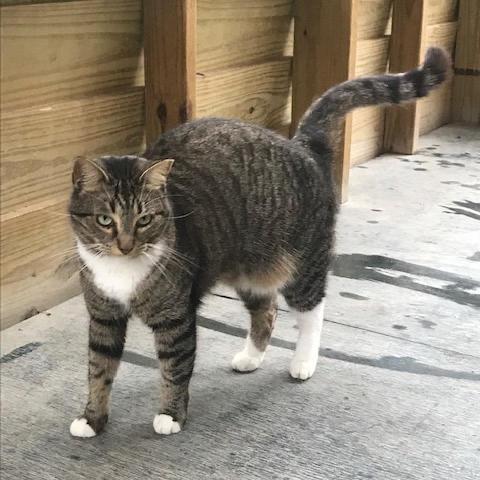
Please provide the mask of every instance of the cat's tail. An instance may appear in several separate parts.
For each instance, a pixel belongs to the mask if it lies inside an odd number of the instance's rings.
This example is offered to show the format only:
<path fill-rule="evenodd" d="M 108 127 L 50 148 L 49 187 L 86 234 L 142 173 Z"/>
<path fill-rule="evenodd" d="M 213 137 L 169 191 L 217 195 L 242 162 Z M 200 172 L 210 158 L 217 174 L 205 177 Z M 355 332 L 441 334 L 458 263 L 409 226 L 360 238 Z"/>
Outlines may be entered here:
<path fill-rule="evenodd" d="M 395 104 L 412 101 L 425 96 L 432 90 L 445 81 L 451 70 L 451 58 L 442 48 L 433 47 L 428 49 L 422 67 L 400 74 L 389 74 L 360 78 L 345 82 L 333 87 L 313 103 L 301 119 L 293 140 L 308 144 L 310 148 L 318 153 L 323 153 L 326 149 L 331 150 L 330 140 L 337 130 L 341 120 L 347 113 L 356 108 L 376 105 Z"/>

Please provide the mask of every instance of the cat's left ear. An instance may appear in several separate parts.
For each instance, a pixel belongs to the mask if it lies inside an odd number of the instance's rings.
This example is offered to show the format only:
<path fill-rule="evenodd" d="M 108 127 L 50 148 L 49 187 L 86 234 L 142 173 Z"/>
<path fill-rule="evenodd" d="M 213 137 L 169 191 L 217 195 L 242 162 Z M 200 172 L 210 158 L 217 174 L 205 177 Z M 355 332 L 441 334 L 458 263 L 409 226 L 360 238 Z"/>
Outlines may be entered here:
<path fill-rule="evenodd" d="M 167 180 L 169 174 L 174 163 L 174 159 L 166 159 L 157 161 L 144 170 L 140 177 L 140 180 L 144 180 L 146 182 L 147 186 L 153 189 L 157 189 L 165 187 Z"/>

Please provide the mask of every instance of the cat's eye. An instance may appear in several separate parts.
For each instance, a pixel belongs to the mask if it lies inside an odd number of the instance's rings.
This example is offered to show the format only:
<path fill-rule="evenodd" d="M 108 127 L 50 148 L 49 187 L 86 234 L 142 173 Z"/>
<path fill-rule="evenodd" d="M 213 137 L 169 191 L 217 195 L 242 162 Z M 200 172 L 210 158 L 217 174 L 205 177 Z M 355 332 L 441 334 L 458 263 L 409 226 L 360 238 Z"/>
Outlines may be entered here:
<path fill-rule="evenodd" d="M 97 215 L 96 219 L 98 224 L 104 227 L 110 228 L 113 224 L 113 219 L 110 217 L 106 215 Z"/>
<path fill-rule="evenodd" d="M 144 227 L 151 223 L 153 216 L 149 214 L 148 214 L 141 217 L 137 220 L 137 226 L 142 227 Z"/>

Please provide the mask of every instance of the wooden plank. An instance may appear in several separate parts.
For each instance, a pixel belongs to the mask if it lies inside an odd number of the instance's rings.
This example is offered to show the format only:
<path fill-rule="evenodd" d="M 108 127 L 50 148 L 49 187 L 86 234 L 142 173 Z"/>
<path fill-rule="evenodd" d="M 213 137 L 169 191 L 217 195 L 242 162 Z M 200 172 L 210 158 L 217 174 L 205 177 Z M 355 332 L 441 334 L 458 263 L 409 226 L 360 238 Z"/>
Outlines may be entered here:
<path fill-rule="evenodd" d="M 452 103 L 452 110 L 453 120 L 457 122 L 480 123 L 480 2 L 473 0 L 460 0 L 459 23 L 455 53 L 455 73 Z"/>
<path fill-rule="evenodd" d="M 426 37 L 426 0 L 395 0 L 393 12 L 392 29 L 390 53 L 390 72 L 403 72 L 418 66 L 422 59 Z M 415 103 L 403 106 L 391 107 L 387 110 L 386 117 L 384 146 L 386 150 L 405 154 L 412 153 L 416 150 L 419 133 L 419 106 Z"/>
<path fill-rule="evenodd" d="M 431 92 L 426 98 L 419 100 L 418 104 L 418 108 L 420 112 L 420 119 L 419 134 L 422 135 L 450 122 L 451 118 L 451 108 L 452 86 L 451 79 L 449 79 L 437 89 Z M 438 46 L 443 48 L 452 54 L 455 42 L 457 27 L 457 21 L 427 26 L 426 43 L 425 48 L 432 46 Z"/>
<path fill-rule="evenodd" d="M 271 15 L 264 17 L 247 18 L 246 14 L 237 18 L 218 18 L 214 15 L 210 17 L 206 15 L 212 10 L 203 11 L 201 1 L 198 9 L 197 60 L 197 72 L 204 74 L 208 70 L 218 70 L 243 65 L 249 65 L 278 59 L 284 56 L 291 56 L 293 52 L 293 24 L 291 16 L 276 16 L 277 5 L 272 3 Z M 232 8 L 232 12 L 236 12 L 238 8 Z M 222 1 L 220 4 L 225 8 Z"/>
<path fill-rule="evenodd" d="M 271 16 L 290 16 L 292 13 L 292 0 L 244 0 L 240 1 L 236 0 L 198 0 L 198 16 L 199 20 L 207 18 L 211 19 L 222 20 L 236 21 L 242 18 L 251 20 L 257 18 L 267 18 Z"/>
<path fill-rule="evenodd" d="M 71 161 L 78 154 L 96 155 L 107 153 L 122 153 L 138 151 L 143 143 L 144 109 L 143 88 L 136 88 L 114 95 L 104 95 L 69 101 L 46 107 L 38 107 L 2 112 L 0 128 L 2 132 L 1 153 L 2 190 L 1 195 L 2 215 L 14 215 L 27 209 L 62 198 L 70 188 Z"/>
<path fill-rule="evenodd" d="M 219 116 L 233 118 L 237 118 L 262 125 L 279 131 L 290 122 L 291 101 L 290 90 L 290 82 L 291 60 L 286 58 L 281 60 L 252 65 L 236 67 L 215 71 L 208 71 L 197 78 L 197 113 L 198 117 L 207 116 Z"/>
<path fill-rule="evenodd" d="M 372 39 L 382 37 L 388 33 L 388 29 L 391 16 L 391 10 L 392 0 L 359 0 L 357 24 L 357 34 L 359 40 Z"/>
<path fill-rule="evenodd" d="M 385 121 L 385 109 L 378 107 L 368 107 L 354 112 L 352 116 L 352 129 L 351 166 L 353 166 L 367 161 L 380 155 L 383 151 L 383 137 Z"/>
<path fill-rule="evenodd" d="M 458 0 L 428 0 L 427 11 L 427 24 L 430 25 L 442 23 L 447 22 L 455 21 L 457 17 Z"/>
<path fill-rule="evenodd" d="M 40 210 L 34 210 L 23 215 L 7 218 L 1 222 L 1 242 L 2 246 L 1 277 L 2 294 L 1 299 L 1 329 L 26 318 L 36 311 L 40 311 L 50 307 L 62 301 L 79 292 L 79 288 L 77 279 L 68 280 L 53 273 L 64 257 L 64 253 L 73 245 L 73 241 L 67 215 L 67 196 L 64 199 Z"/>
<path fill-rule="evenodd" d="M 357 46 L 355 69 L 355 76 L 365 76 L 385 73 L 388 64 L 389 42 L 389 37 L 382 37 L 377 39 L 363 40 L 358 41 Z"/>
<path fill-rule="evenodd" d="M 480 76 L 455 75 L 454 79 L 452 99 L 452 120 L 455 122 L 459 122 L 476 124 L 480 124 Z"/>
<path fill-rule="evenodd" d="M 292 109 L 292 130 L 295 128 L 300 118 L 313 100 L 332 86 L 353 77 L 355 65 L 357 32 L 356 30 L 357 2 L 353 0 L 341 0 L 337 2 L 331 2 L 327 0 L 320 0 L 313 2 L 306 0 L 298 0 L 295 5 L 295 22 L 294 45 Z M 347 115 L 343 129 L 338 136 L 338 153 L 335 163 L 335 176 L 340 198 L 345 202 L 347 195 L 351 141 L 351 115 Z M 335 37 L 335 46 L 331 44 Z"/>
<path fill-rule="evenodd" d="M 2 7 L 1 14 L 0 52 L 2 61 L 0 90 L 3 111 L 31 107 L 35 105 L 47 105 L 68 99 L 124 88 L 143 85 L 142 24 L 140 0 L 120 0 L 113 2 L 106 0 L 92 0 L 9 7 Z"/>
<path fill-rule="evenodd" d="M 196 47 L 196 0 L 159 1 L 153 0 L 144 0 L 144 29 L 145 75 L 146 135 L 148 143 L 152 142 L 163 132 L 194 117 L 195 113 L 195 87 L 196 65 L 195 53 Z"/>

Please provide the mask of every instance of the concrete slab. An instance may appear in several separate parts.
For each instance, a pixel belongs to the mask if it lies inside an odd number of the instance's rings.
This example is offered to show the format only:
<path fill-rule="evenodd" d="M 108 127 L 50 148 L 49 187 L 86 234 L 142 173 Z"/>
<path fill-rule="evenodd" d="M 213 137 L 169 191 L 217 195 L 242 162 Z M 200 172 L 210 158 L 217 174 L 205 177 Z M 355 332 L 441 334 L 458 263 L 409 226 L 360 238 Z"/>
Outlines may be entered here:
<path fill-rule="evenodd" d="M 480 136 L 478 129 L 448 126 L 422 138 L 421 151 L 414 156 L 387 155 L 351 170 L 351 200 L 342 208 L 338 228 L 337 258 L 330 281 L 320 364 L 314 377 L 304 385 L 290 380 L 287 372 L 296 334 L 293 319 L 283 302 L 272 342 L 264 364 L 255 374 L 236 374 L 229 369 L 231 357 L 241 346 L 248 317 L 232 292 L 219 286 L 206 301 L 200 319 L 199 354 L 192 386 L 190 419 L 183 433 L 163 438 L 154 435 L 151 423 L 156 410 L 157 374 L 151 335 L 138 321 L 130 324 L 126 353 L 114 388 L 111 420 L 104 434 L 92 440 L 72 439 L 68 432 L 69 423 L 81 410 L 86 397 L 87 316 L 80 296 L 2 332 L 1 385 L 1 477 L 5 479 L 131 479 L 138 478 L 183 479 L 377 479 L 381 480 L 452 479 L 472 480 L 480 477 L 480 343 L 480 244 L 479 240 Z"/>

